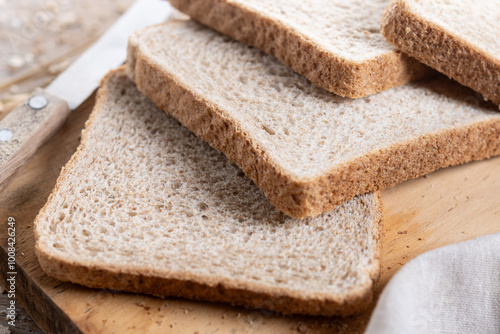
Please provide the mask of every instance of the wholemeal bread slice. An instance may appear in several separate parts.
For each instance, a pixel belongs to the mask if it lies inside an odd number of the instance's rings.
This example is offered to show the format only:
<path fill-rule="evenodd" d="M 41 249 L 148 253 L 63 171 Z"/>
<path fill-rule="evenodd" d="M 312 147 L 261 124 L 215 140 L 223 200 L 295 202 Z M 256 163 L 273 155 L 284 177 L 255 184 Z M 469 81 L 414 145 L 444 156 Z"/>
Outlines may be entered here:
<path fill-rule="evenodd" d="M 130 38 L 127 72 L 141 91 L 163 109 L 170 113 L 189 129 L 237 163 L 248 176 L 260 187 L 275 206 L 287 214 L 296 217 L 314 216 L 326 212 L 359 194 L 389 187 L 408 179 L 417 177 L 439 168 L 485 158 L 500 154 L 500 114 L 495 106 L 479 102 L 471 91 L 444 78 L 397 87 L 367 98 L 353 100 L 333 95 L 311 84 L 304 78 L 264 53 L 221 35 L 194 22 L 172 21 L 137 32 Z"/>
<path fill-rule="evenodd" d="M 155 107 L 153 103 L 141 94 L 122 71 L 114 71 L 105 78 L 99 91 L 96 105 L 83 133 L 81 145 L 63 170 L 48 201 L 35 220 L 36 250 L 41 266 L 48 274 L 61 280 L 79 283 L 90 287 L 116 289 L 165 296 L 174 296 L 223 302 L 290 313 L 302 313 L 318 315 L 347 315 L 362 309 L 371 301 L 372 282 L 378 277 L 381 219 L 381 206 L 378 194 L 361 195 L 332 212 L 313 219 L 301 220 L 288 217 L 274 208 L 259 189 L 220 153 L 196 137 L 174 119 Z"/>
<path fill-rule="evenodd" d="M 500 106 L 500 0 L 467 0 L 455 1 L 433 0 L 393 0 L 384 15 L 382 25 L 382 31 L 387 40 L 402 51 L 467 86 L 482 94 L 484 98 L 492 101 Z"/>
<path fill-rule="evenodd" d="M 428 75 L 430 71 L 426 66 L 406 56 L 386 42 L 380 32 L 380 20 L 389 0 L 352 1 L 336 0 L 265 0 L 258 1 L 242 0 L 170 0 L 173 6 L 200 22 L 240 41 L 258 48 L 275 57 L 309 79 L 313 84 L 339 95 L 354 98 L 370 95 Z"/>

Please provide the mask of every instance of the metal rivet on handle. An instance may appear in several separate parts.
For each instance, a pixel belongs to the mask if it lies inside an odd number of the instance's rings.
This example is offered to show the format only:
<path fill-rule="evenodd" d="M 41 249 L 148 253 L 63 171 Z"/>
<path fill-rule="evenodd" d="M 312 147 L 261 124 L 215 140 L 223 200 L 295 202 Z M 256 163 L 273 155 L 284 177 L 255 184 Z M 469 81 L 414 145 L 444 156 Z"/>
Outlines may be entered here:
<path fill-rule="evenodd" d="M 0 141 L 6 141 L 10 140 L 13 136 L 13 134 L 10 130 L 6 129 L 1 129 L 0 132 Z"/>
<path fill-rule="evenodd" d="M 33 96 L 28 100 L 28 104 L 32 109 L 37 110 L 42 109 L 47 106 L 48 102 L 48 101 L 45 97 L 41 96 Z"/>

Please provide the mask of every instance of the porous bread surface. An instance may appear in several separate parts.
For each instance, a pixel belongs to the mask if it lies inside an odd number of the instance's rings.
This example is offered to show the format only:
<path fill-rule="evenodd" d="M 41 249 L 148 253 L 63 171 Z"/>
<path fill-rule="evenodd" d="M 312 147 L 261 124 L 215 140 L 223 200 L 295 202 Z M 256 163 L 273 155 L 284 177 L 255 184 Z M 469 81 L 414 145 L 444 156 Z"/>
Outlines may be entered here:
<path fill-rule="evenodd" d="M 414 57 L 463 84 L 481 93 L 486 98 L 500 105 L 500 41 L 498 37 L 500 29 L 500 0 L 464 0 L 458 1 L 436 0 L 393 0 L 387 10 L 382 21 L 382 31 L 387 40 L 406 53 Z"/>
<path fill-rule="evenodd" d="M 387 42 L 380 33 L 380 20 L 389 0 L 354 1 L 328 0 L 308 0 L 304 1 L 272 0 L 255 1 L 243 0 L 172 0 L 172 5 L 204 24 L 245 43 L 255 46 L 276 57 L 320 87 L 342 96 L 357 97 L 366 96 L 422 77 L 430 73 L 426 67 L 398 51 Z"/>
<path fill-rule="evenodd" d="M 469 43 L 477 46 L 481 49 L 500 57 L 500 42 L 499 38 L 500 24 L 500 1 L 496 0 L 461 0 L 457 1 L 443 0 L 403 0 L 411 6 L 420 15 L 434 22 L 451 33 L 461 37 L 461 38 Z"/>
<path fill-rule="evenodd" d="M 133 35 L 130 40 L 127 73 L 137 84 L 140 90 L 162 108 L 166 109 L 186 126 L 238 164 L 264 191 L 273 204 L 286 213 L 296 217 L 313 216 L 327 211 L 358 194 L 391 186 L 406 179 L 419 176 L 436 169 L 500 153 L 499 138 L 500 114 L 490 106 L 479 103 L 472 92 L 443 78 L 425 83 L 416 83 L 394 88 L 370 97 L 354 100 L 333 95 L 311 84 L 305 79 L 271 57 L 251 47 L 243 45 L 191 21 L 172 21 L 165 24 L 148 28 Z"/>
<path fill-rule="evenodd" d="M 394 51 L 394 47 L 388 43 L 380 33 L 380 19 L 384 10 L 388 4 L 387 0 L 354 1 L 324 0 L 309 0 L 301 1 L 279 0 L 265 0 L 261 1 L 243 0 L 229 1 L 229 3 L 246 7 L 256 12 L 262 13 L 289 26 L 293 29 L 314 41 L 333 54 L 339 56 L 360 62 Z"/>
<path fill-rule="evenodd" d="M 300 220 L 288 217 L 274 208 L 252 181 L 245 177 L 241 170 L 162 111 L 140 93 L 121 70 L 107 76 L 100 88 L 97 103 L 84 131 L 81 145 L 63 170 L 48 201 L 35 220 L 36 248 L 43 269 L 57 278 L 95 287 L 129 290 L 139 292 L 222 301 L 256 307 L 263 307 L 286 313 L 333 314 L 347 315 L 366 306 L 371 297 L 372 281 L 378 277 L 380 240 L 381 208 L 378 194 L 362 195 L 331 212 L 313 219 Z"/>

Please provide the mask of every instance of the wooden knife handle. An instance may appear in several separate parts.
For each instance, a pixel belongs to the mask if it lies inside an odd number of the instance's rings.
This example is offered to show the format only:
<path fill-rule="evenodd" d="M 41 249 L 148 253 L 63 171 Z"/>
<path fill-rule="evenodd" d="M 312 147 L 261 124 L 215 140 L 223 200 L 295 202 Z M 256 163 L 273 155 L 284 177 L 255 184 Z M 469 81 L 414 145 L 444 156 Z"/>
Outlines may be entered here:
<path fill-rule="evenodd" d="M 4 187 L 9 179 L 33 157 L 38 148 L 44 144 L 60 127 L 64 122 L 69 114 L 70 110 L 66 101 L 38 87 L 29 98 L 18 106 L 0 121 L 0 190 Z"/>

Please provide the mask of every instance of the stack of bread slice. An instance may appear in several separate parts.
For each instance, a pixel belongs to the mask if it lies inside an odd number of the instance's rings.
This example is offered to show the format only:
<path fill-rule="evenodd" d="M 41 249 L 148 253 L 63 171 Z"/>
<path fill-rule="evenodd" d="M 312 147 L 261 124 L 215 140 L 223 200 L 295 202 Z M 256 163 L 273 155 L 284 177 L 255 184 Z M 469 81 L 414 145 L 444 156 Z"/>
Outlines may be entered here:
<path fill-rule="evenodd" d="M 473 91 L 437 74 L 427 67 L 394 48 L 381 36 L 379 22 L 389 1 L 305 1 L 194 0 L 171 2 L 174 6 L 224 34 L 188 19 L 176 19 L 136 32 L 130 39 L 126 66 L 109 74 L 102 83 L 92 115 L 86 125 L 80 147 L 61 173 L 53 193 L 35 220 L 38 258 L 44 270 L 56 278 L 89 286 L 222 302 L 289 313 L 320 315 L 349 315 L 364 309 L 371 301 L 373 284 L 379 275 L 380 238 L 382 210 L 378 191 L 437 169 L 500 154 L 500 114 L 494 105 L 479 100 Z M 425 81 L 407 83 L 424 77 Z"/>

